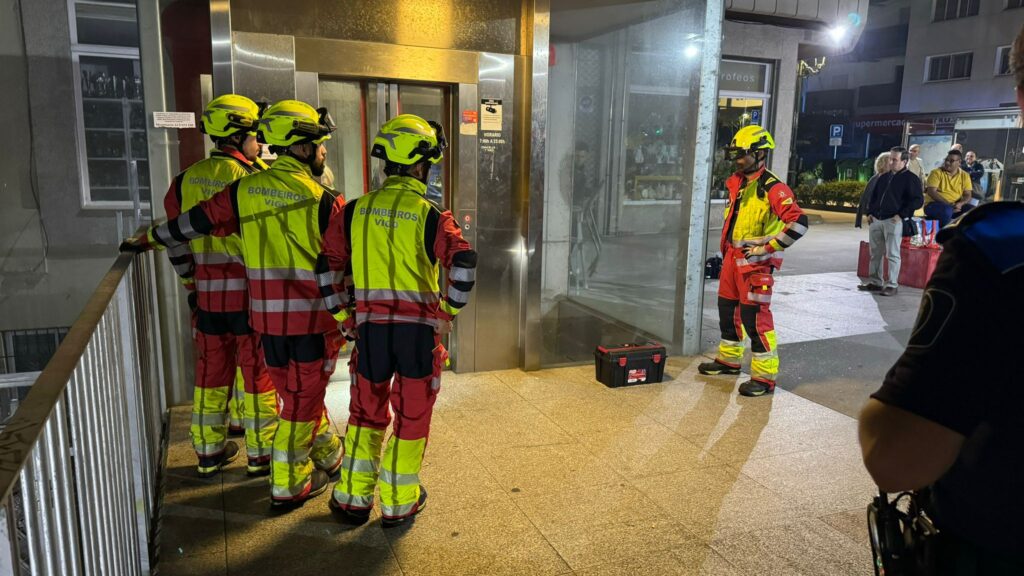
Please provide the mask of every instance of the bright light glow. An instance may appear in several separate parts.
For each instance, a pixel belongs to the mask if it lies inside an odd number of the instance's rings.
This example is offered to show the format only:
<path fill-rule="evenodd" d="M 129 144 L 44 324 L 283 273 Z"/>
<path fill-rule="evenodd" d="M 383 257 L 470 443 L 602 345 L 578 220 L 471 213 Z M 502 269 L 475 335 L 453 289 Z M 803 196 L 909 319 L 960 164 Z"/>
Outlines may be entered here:
<path fill-rule="evenodd" d="M 849 30 L 845 23 L 834 27 L 828 30 L 828 34 L 835 43 L 840 43 L 846 36 Z"/>
<path fill-rule="evenodd" d="M 700 47 L 694 44 L 688 44 L 684 49 L 684 56 L 691 59 L 697 57 L 700 53 Z"/>

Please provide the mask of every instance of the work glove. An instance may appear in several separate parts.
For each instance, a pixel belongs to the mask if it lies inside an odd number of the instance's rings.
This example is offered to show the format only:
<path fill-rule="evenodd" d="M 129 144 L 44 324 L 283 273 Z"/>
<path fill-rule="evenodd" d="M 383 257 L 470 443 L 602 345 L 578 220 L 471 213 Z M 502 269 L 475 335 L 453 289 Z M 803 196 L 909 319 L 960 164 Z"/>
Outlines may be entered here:
<path fill-rule="evenodd" d="M 764 255 L 769 253 L 767 245 L 758 245 L 754 246 L 747 246 L 743 248 L 744 254 L 749 257 L 752 256 L 759 256 Z"/>
<path fill-rule="evenodd" d="M 142 253 L 158 247 L 159 245 L 155 246 L 150 240 L 148 232 L 147 233 L 136 237 L 130 237 L 122 241 L 119 247 L 120 252 Z"/>
<path fill-rule="evenodd" d="M 344 320 L 340 322 L 338 326 L 341 333 L 347 341 L 355 341 L 358 337 L 358 332 L 354 316 L 347 313 Z"/>

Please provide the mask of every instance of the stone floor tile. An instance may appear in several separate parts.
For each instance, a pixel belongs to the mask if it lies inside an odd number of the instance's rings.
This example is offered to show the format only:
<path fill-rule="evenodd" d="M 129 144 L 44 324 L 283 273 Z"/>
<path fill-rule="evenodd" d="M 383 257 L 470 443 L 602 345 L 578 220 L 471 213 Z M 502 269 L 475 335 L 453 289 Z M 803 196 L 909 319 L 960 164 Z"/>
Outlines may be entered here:
<path fill-rule="evenodd" d="M 511 501 L 496 501 L 482 507 L 449 511 L 427 509 L 410 526 L 386 530 L 385 535 L 389 540 L 403 572 L 408 576 L 427 575 L 440 575 L 449 576 L 490 574 L 497 575 L 506 574 L 555 575 L 570 572 L 570 568 L 521 511 Z"/>
<path fill-rule="evenodd" d="M 584 445 L 578 443 L 525 447 L 474 449 L 480 461 L 502 488 L 516 497 L 541 495 L 576 487 L 581 489 L 624 482 L 624 478 L 590 453 Z"/>
<path fill-rule="evenodd" d="M 167 557 L 188 557 L 218 553 L 223 553 L 226 549 L 224 510 L 179 504 L 165 504 L 161 509 L 161 517 L 159 541 L 162 553 Z"/>
<path fill-rule="evenodd" d="M 568 527 L 544 535 L 559 554 L 574 571 L 630 559 L 652 557 L 695 542 L 678 522 L 666 519 L 637 518 L 627 515 L 619 517 L 618 521 L 584 528 Z"/>
<path fill-rule="evenodd" d="M 607 393 L 608 389 L 594 378 L 594 373 L 592 366 L 570 367 L 553 370 L 543 370 L 534 372 L 510 371 L 501 371 L 494 374 L 521 397 L 529 401 L 535 401 L 554 398 L 572 397 L 576 398 L 582 395 L 602 395 Z"/>
<path fill-rule="evenodd" d="M 502 487 L 482 465 L 474 453 L 468 450 L 457 450 L 435 451 L 432 443 L 427 452 L 420 474 L 421 484 L 427 488 L 431 509 L 436 510 L 454 510 L 469 507 L 486 506 L 492 499 L 507 499 L 508 495 Z"/>
<path fill-rule="evenodd" d="M 467 440 L 471 449 L 546 445 L 572 442 L 573 438 L 569 435 L 554 421 L 536 408 L 525 403 L 505 407 L 485 410 L 459 411 L 443 415 L 445 421 L 455 433 Z"/>
<path fill-rule="evenodd" d="M 370 522 L 360 527 L 352 527 L 339 523 L 328 509 L 326 497 L 320 497 L 298 509 L 285 513 L 260 509 L 258 513 L 228 512 L 226 519 L 228 550 L 228 568 L 230 574 L 272 573 L 271 566 L 287 574 L 289 566 L 313 568 L 318 566 L 313 560 L 319 560 L 319 568 L 331 565 L 331 573 L 352 574 L 374 573 L 379 574 L 401 574 L 400 570 L 374 514 Z"/>
<path fill-rule="evenodd" d="M 835 495 L 848 494 L 861 494 L 865 496 L 864 504 L 866 505 L 871 496 L 873 486 L 870 477 L 862 465 L 855 466 L 844 460 L 836 458 L 820 450 L 814 450 L 749 460 L 740 467 L 741 472 L 782 496 L 799 496 L 800 499 L 812 502 L 835 500 Z"/>
<path fill-rule="evenodd" d="M 514 499 L 516 505 L 545 536 L 555 532 L 570 531 L 586 533 L 597 527 L 638 519 L 667 520 L 667 516 L 659 507 L 636 488 L 623 481 L 616 484 L 610 484 L 583 489 L 574 487 L 538 495 L 527 495 Z"/>
<path fill-rule="evenodd" d="M 696 467 L 719 465 L 725 463 L 662 425 L 652 423 L 621 429 L 584 435 L 580 440 L 594 455 L 628 478 L 633 478 L 663 474 Z"/>
<path fill-rule="evenodd" d="M 823 522 L 814 518 L 804 518 L 764 531 L 758 531 L 719 538 L 710 545 L 729 562 L 751 574 L 771 576 L 869 576 L 873 573 L 870 551 L 855 543 Z"/>
<path fill-rule="evenodd" d="M 743 576 L 743 573 L 730 564 L 707 545 L 692 542 L 656 554 L 631 558 L 622 561 L 605 564 L 575 571 L 576 576 L 633 576 L 640 574 L 647 576 Z"/>
<path fill-rule="evenodd" d="M 732 467 L 721 466 L 690 470 L 659 476 L 631 480 L 632 484 L 673 518 L 685 526 L 692 535 L 704 543 L 725 535 L 757 529 L 767 529 L 806 514 L 797 504 L 776 494 Z"/>
<path fill-rule="evenodd" d="M 582 397 L 565 397 L 531 401 L 533 405 L 555 422 L 569 434 L 576 438 L 581 438 L 588 435 L 641 425 L 655 423 L 652 419 L 642 414 L 639 407 L 631 403 L 624 402 L 610 395 Z"/>
<path fill-rule="evenodd" d="M 461 375 L 457 378 L 446 375 L 442 377 L 442 383 L 434 407 L 435 412 L 442 413 L 455 408 L 464 411 L 485 410 L 505 407 L 525 402 L 523 398 L 497 376 L 490 373 Z"/>
<path fill-rule="evenodd" d="M 177 550 L 171 550 L 163 549 L 158 562 L 160 576 L 227 576 L 227 557 L 224 551 L 184 556 L 178 554 Z"/>
<path fill-rule="evenodd" d="M 841 512 L 831 514 L 819 517 L 820 520 L 838 532 L 844 535 L 853 541 L 861 545 L 870 549 L 870 542 L 867 525 L 866 514 L 867 501 L 864 506 Z"/>

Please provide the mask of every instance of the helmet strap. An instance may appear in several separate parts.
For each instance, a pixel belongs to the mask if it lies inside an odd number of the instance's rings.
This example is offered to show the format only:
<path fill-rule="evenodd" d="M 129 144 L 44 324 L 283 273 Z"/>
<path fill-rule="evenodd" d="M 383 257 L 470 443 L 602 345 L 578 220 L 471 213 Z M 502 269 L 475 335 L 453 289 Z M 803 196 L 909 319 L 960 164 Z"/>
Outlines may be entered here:
<path fill-rule="evenodd" d="M 743 170 L 744 174 L 752 174 L 764 168 L 766 162 L 767 154 L 764 150 L 752 150 L 750 154 L 754 157 L 755 161 L 751 166 Z"/>

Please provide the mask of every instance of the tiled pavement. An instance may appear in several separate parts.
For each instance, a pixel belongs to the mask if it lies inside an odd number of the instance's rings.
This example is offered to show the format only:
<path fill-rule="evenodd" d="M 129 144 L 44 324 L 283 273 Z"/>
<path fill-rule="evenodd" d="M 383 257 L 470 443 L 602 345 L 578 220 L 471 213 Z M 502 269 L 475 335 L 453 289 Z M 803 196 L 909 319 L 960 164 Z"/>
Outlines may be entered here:
<path fill-rule="evenodd" d="M 197 480 L 187 433 L 188 408 L 173 410 L 161 535 L 160 575 L 333 574 L 522 574 L 829 575 L 872 575 L 863 513 L 874 488 L 860 462 L 854 419 L 781 389 L 772 398 L 738 398 L 733 379 L 697 376 L 698 358 L 670 358 L 665 383 L 612 390 L 594 381 L 591 367 L 573 367 L 526 373 L 515 370 L 463 375 L 447 374 L 438 401 L 422 479 L 430 494 L 427 508 L 411 527 L 384 531 L 376 520 L 354 530 L 334 522 L 327 508 L 327 493 L 288 514 L 271 513 L 267 481 L 247 479 L 240 459 L 215 480 Z M 328 389 L 331 415 L 342 430 L 347 416 L 347 383 L 339 380 Z"/>

